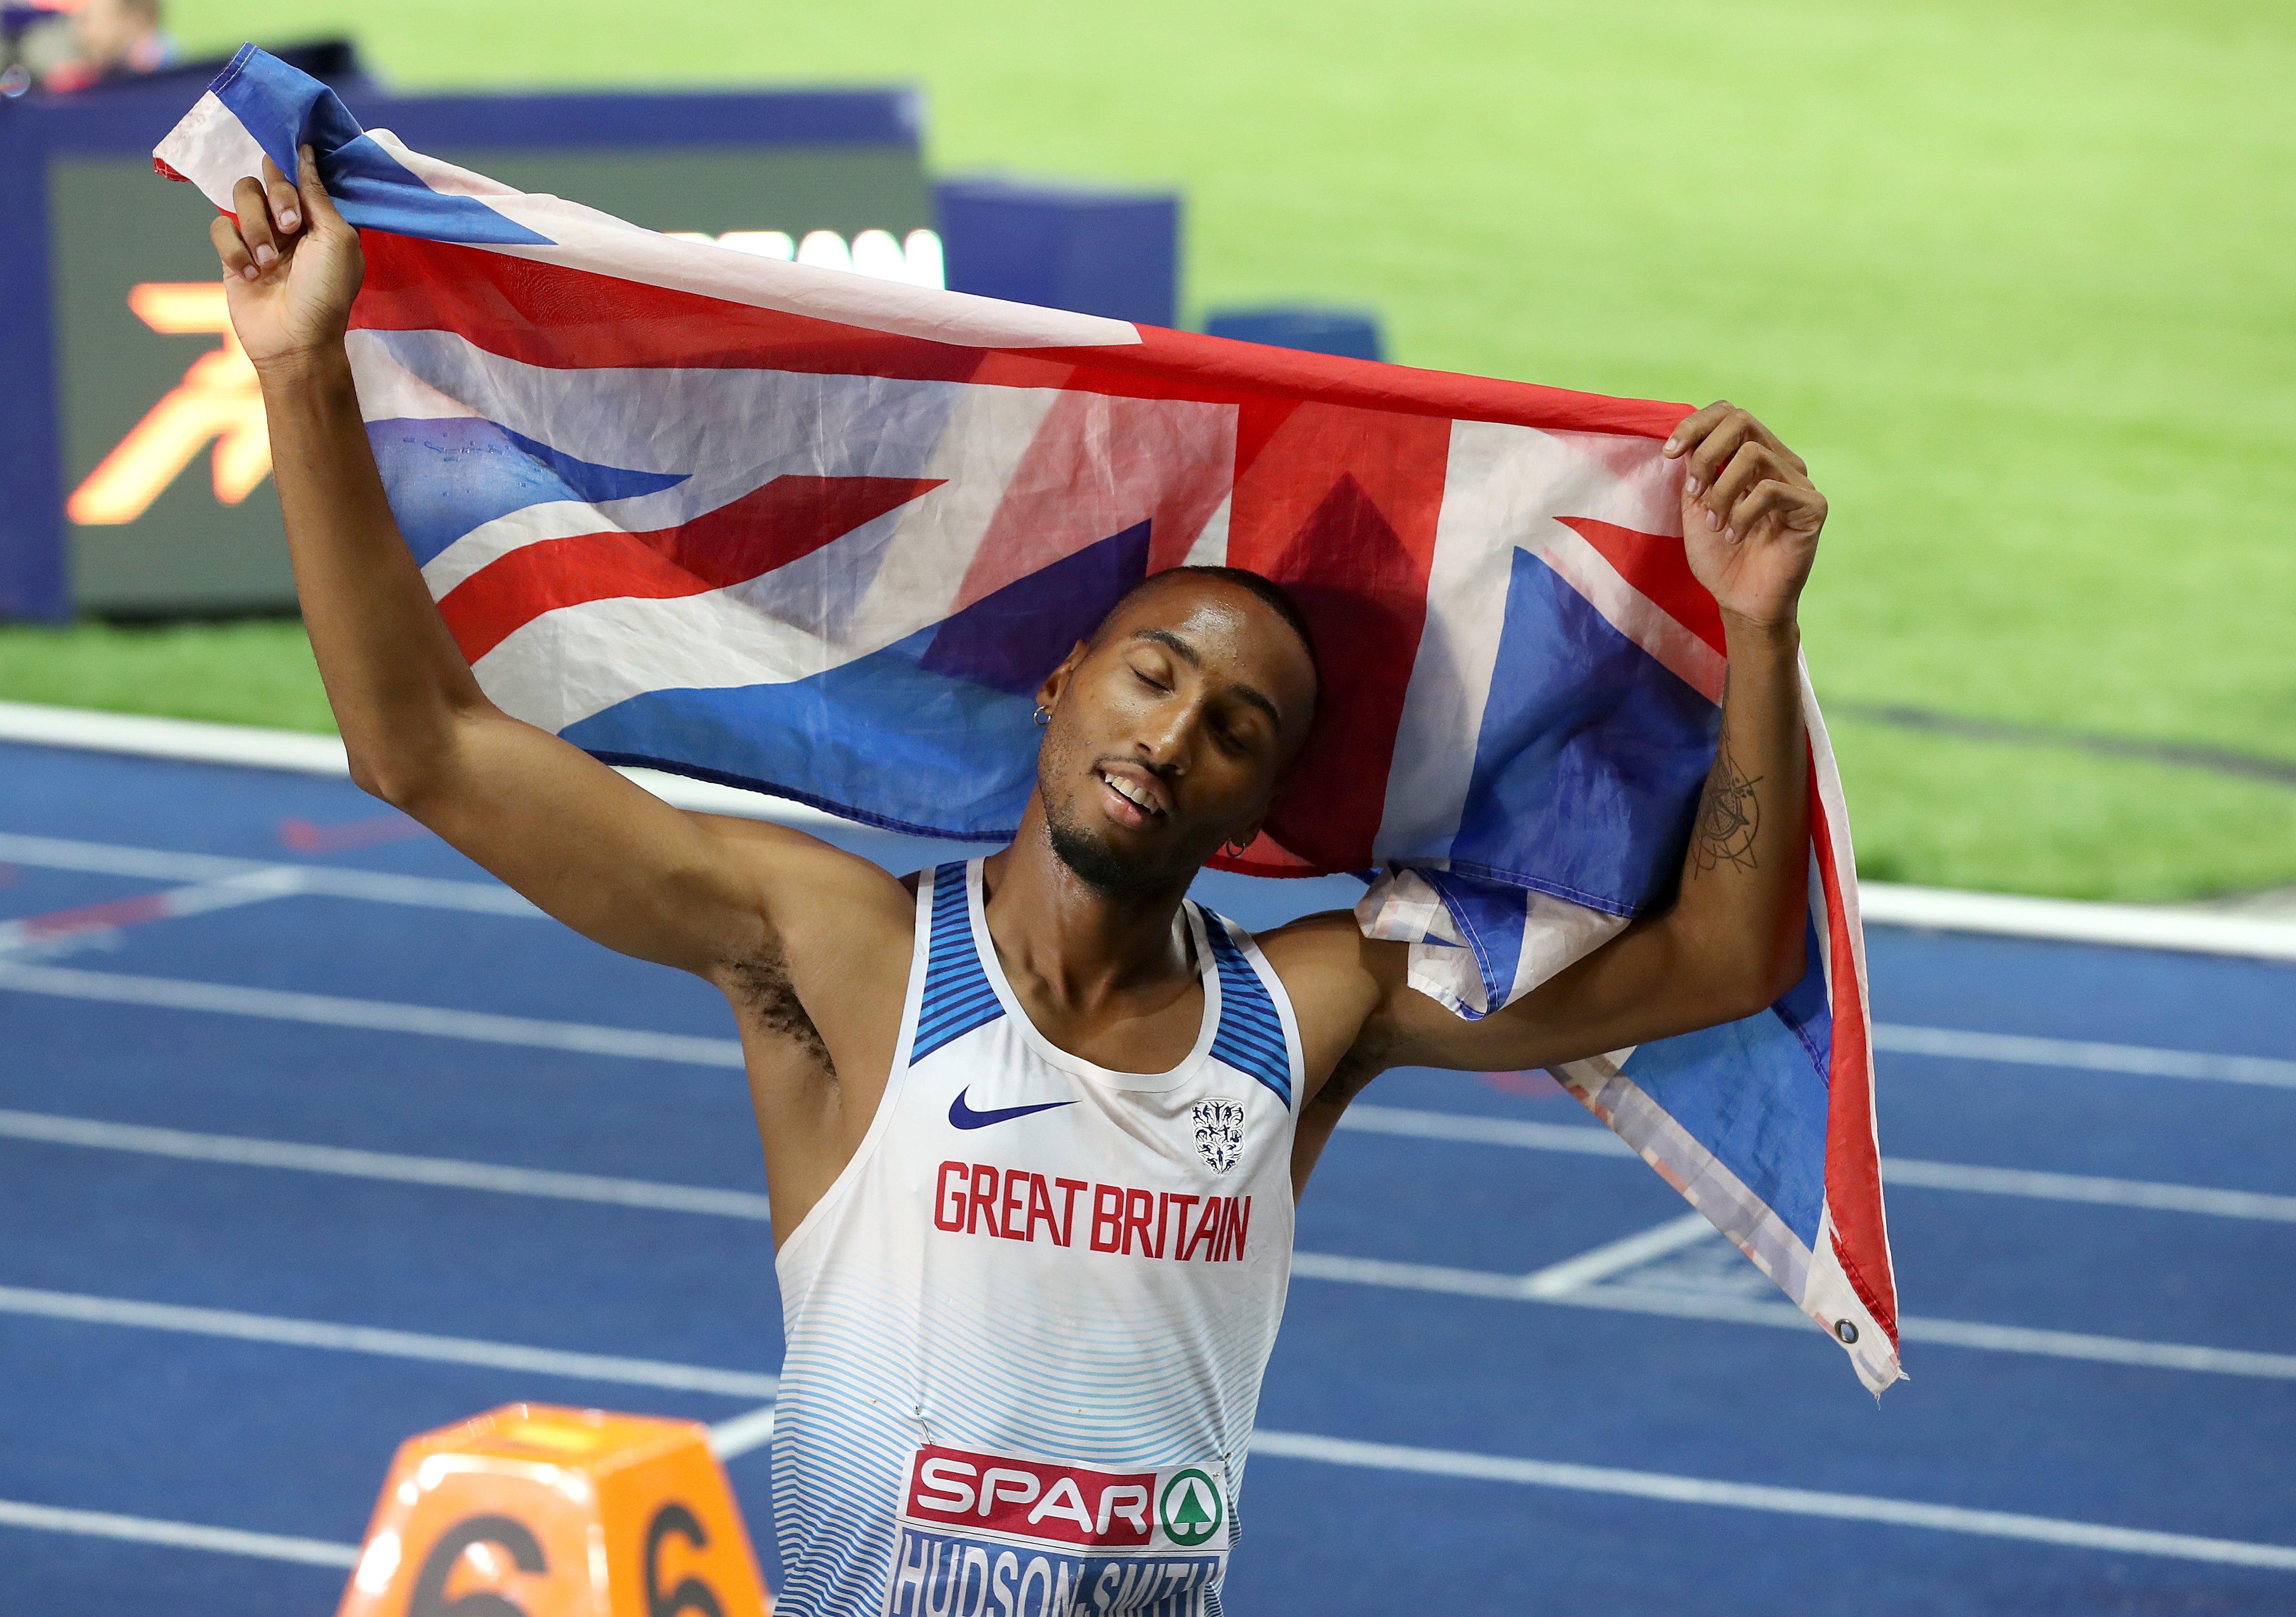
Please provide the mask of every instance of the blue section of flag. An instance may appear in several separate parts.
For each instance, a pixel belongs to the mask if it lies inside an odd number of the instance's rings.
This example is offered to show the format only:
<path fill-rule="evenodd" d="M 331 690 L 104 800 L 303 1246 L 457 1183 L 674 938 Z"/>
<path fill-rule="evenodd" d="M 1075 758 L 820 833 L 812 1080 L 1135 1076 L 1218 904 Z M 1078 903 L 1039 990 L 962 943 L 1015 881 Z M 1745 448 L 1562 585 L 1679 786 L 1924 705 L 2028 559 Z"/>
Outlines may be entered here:
<path fill-rule="evenodd" d="M 1831 1042 L 1831 1017 L 1824 1013 L 1824 961 L 1814 935 L 1808 939 L 1805 976 L 1784 1000 L 1753 1017 L 1643 1046 L 1624 1064 L 1625 1074 L 1774 1212 L 1807 1246 L 1816 1247 L 1824 1199 L 1829 1089 L 1825 1055 Z"/>
<path fill-rule="evenodd" d="M 352 226 L 442 242 L 483 244 L 554 245 L 551 239 L 515 223 L 474 198 L 435 193 L 369 137 L 331 88 L 249 45 L 240 50 L 209 89 L 289 177 L 297 174 L 299 146 L 313 145 L 323 181 L 340 213 Z"/>
<path fill-rule="evenodd" d="M 654 473 L 594 464 L 482 418 L 458 417 L 433 419 L 390 419 L 368 423 L 367 431 L 398 525 L 418 562 L 426 563 L 470 531 L 512 512 L 553 502 L 577 501 L 594 505 L 660 491 L 685 481 L 685 474 Z"/>
<path fill-rule="evenodd" d="M 773 791 L 803 781 L 805 800 L 868 822 L 929 835 L 997 841 L 1014 835 L 1035 776 L 1034 690 L 1068 648 L 1043 648 L 1042 668 L 974 653 L 996 640 L 1013 615 L 1063 612 L 1070 640 L 1086 634 L 1137 575 L 1128 571 L 1134 555 L 1145 566 L 1143 530 L 1130 528 L 1067 557 L 884 649 L 801 680 L 738 687 L 659 690 L 631 697 L 562 730 L 565 738 L 597 755 Z"/>
<path fill-rule="evenodd" d="M 1522 889 L 1443 871 L 1423 871 L 1420 874 L 1442 900 L 1457 932 L 1475 956 L 1485 989 L 1487 1007 L 1502 1005 L 1517 976 L 1525 938 L 1526 901 Z M 1480 1019 L 1475 1014 L 1462 1010 L 1470 1021 Z"/>
<path fill-rule="evenodd" d="M 937 632 L 930 627 L 876 653 L 799 681 L 724 688 L 656 690 L 624 700 L 561 731 L 565 739 L 599 756 L 771 791 L 803 782 L 806 800 L 871 823 L 922 834 L 988 841 L 1013 836 L 1033 780 L 1037 737 L 1031 702 L 966 681 L 927 673 L 920 666 Z M 954 814 L 946 782 L 965 780 L 964 814 Z M 866 747 L 848 744 L 857 735 L 867 735 Z"/>
<path fill-rule="evenodd" d="M 1152 524 L 1144 521 L 1011 584 L 973 608 L 946 621 L 922 664 L 930 671 L 961 677 L 1033 700 L 1037 688 L 1078 640 L 1087 639 L 1115 602 L 1145 576 Z"/>
<path fill-rule="evenodd" d="M 1613 915 L 1632 915 L 1669 887 L 1677 876 L 1702 780 L 1712 765 L 1719 710 L 1618 630 L 1540 559 L 1519 548 L 1513 554 L 1502 636 L 1478 741 L 1475 767 L 1452 853 L 1453 872 L 1485 873 Z M 1513 986 L 1509 979 L 1490 986 L 1496 998 Z"/>

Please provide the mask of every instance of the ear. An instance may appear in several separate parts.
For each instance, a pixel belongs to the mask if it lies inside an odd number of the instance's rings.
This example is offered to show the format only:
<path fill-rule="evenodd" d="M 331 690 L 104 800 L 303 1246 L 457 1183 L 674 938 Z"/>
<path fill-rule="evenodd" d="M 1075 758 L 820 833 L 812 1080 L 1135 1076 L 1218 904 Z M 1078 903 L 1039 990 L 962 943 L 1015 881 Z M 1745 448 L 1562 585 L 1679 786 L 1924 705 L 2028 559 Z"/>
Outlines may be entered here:
<path fill-rule="evenodd" d="M 1078 639 L 1065 659 L 1041 685 L 1037 694 L 1037 705 L 1047 709 L 1055 708 L 1075 671 L 1087 655 L 1090 649 L 1086 642 Z"/>

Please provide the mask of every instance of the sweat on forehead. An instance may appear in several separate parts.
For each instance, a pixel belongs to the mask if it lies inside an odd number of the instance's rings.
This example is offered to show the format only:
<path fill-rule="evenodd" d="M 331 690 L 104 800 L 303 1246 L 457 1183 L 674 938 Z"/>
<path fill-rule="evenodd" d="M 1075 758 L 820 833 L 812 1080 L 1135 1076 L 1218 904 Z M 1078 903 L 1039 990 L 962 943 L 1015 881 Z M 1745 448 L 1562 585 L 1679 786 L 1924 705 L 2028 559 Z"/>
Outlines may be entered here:
<path fill-rule="evenodd" d="M 1091 638 L 1096 646 L 1112 625 L 1141 615 L 1127 610 L 1144 603 L 1144 597 L 1182 592 L 1197 598 L 1241 594 L 1248 596 L 1283 622 L 1305 651 L 1320 690 L 1320 664 L 1314 636 L 1300 609 L 1283 587 L 1259 574 L 1230 567 L 1180 566 L 1149 575 L 1127 592 L 1107 613 Z M 1173 613 L 1176 621 L 1185 612 Z"/>

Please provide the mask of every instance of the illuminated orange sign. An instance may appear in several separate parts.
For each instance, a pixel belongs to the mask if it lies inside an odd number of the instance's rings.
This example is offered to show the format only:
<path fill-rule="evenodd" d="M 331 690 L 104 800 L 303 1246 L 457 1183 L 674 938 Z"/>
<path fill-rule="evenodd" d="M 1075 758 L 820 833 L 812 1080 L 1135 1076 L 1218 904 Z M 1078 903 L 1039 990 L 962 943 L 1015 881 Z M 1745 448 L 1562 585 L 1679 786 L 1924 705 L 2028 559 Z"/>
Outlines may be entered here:
<path fill-rule="evenodd" d="M 164 334 L 217 333 L 222 345 L 195 359 L 180 382 L 154 406 L 75 490 L 67 504 L 67 514 L 77 524 L 118 524 L 135 521 L 210 442 L 215 497 L 226 505 L 244 499 L 272 469 L 266 423 L 257 375 L 231 327 L 221 282 L 138 283 L 128 293 L 129 308 L 149 328 Z"/>

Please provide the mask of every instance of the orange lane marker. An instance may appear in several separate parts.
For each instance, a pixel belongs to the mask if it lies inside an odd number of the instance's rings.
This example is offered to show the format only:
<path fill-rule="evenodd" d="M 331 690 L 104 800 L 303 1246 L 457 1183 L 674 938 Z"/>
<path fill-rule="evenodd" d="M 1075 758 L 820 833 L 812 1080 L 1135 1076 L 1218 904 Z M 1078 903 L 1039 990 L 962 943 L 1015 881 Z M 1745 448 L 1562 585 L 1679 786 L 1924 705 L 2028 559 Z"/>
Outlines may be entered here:
<path fill-rule="evenodd" d="M 537 1405 L 514 1404 L 406 1441 L 396 1455 L 337 1617 L 447 1617 L 455 1613 L 511 1617 L 769 1617 L 771 1609 L 744 1525 L 699 1424 Z"/>

